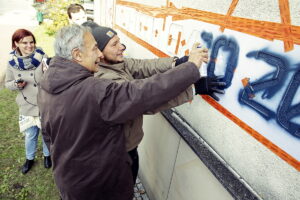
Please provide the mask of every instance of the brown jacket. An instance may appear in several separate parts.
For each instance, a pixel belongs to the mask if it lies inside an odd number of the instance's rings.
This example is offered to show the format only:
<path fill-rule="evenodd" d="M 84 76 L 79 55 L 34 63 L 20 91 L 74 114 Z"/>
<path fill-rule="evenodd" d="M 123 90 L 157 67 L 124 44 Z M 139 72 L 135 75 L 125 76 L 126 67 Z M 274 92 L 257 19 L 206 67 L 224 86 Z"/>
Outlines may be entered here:
<path fill-rule="evenodd" d="M 149 59 L 125 59 L 123 63 L 111 65 L 100 63 L 100 67 L 99 72 L 95 73 L 95 77 L 113 80 L 119 83 L 126 81 L 131 81 L 137 79 L 142 79 L 150 77 L 155 74 L 164 72 L 171 69 L 174 61 L 173 57 L 169 58 Z M 142 127 L 143 123 L 143 115 L 141 115 L 136 118 L 125 123 L 124 127 L 126 146 L 127 151 L 130 151 L 138 146 L 142 139 L 144 134 Z M 165 110 L 182 104 L 192 100 L 193 98 L 193 91 L 191 86 L 189 88 L 180 94 L 180 95 L 161 106 L 143 114 L 153 114 L 157 112 Z"/>
<path fill-rule="evenodd" d="M 58 57 L 54 57 L 40 84 L 41 86 L 38 97 L 44 139 L 51 152 L 53 163 L 53 169 L 55 181 L 64 200 L 132 200 L 133 184 L 130 166 L 130 160 L 125 148 L 125 141 L 123 123 L 136 118 L 144 113 L 157 107 L 175 97 L 200 78 L 199 72 L 193 63 L 188 62 L 164 73 L 153 76 L 145 80 L 136 80 L 119 84 L 109 80 L 94 78 L 92 73 L 77 63 Z"/>

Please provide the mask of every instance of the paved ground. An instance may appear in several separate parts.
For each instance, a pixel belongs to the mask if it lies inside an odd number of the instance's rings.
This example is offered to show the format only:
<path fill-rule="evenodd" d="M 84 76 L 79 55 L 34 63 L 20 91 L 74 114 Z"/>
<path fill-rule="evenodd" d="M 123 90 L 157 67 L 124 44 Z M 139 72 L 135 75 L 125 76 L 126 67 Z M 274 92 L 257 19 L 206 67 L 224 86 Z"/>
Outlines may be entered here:
<path fill-rule="evenodd" d="M 0 0 L 0 36 L 1 40 L 0 51 L 0 90 L 3 86 L 4 82 L 4 77 L 6 69 L 6 64 L 8 59 L 8 55 L 11 50 L 11 38 L 14 31 L 20 28 L 24 28 L 33 31 L 34 27 L 38 25 L 37 21 L 35 17 L 36 13 L 35 9 L 32 6 L 33 0 Z"/>
<path fill-rule="evenodd" d="M 139 178 L 137 178 L 137 181 L 134 188 L 134 196 L 133 200 L 151 200 L 148 197 L 146 192 Z"/>

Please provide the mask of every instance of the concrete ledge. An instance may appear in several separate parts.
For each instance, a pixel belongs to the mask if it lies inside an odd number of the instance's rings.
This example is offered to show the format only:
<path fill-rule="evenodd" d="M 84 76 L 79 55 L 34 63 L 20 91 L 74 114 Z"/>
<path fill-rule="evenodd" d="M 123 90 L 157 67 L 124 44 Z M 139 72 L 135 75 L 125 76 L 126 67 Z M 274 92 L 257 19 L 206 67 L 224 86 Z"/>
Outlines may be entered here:
<path fill-rule="evenodd" d="M 220 157 L 200 136 L 197 132 L 193 130 L 191 126 L 175 111 L 175 110 L 172 109 L 162 112 L 162 114 L 179 134 L 186 142 L 200 159 L 214 175 L 224 187 L 232 196 L 235 199 L 252 200 L 261 199 L 253 189 Z"/>

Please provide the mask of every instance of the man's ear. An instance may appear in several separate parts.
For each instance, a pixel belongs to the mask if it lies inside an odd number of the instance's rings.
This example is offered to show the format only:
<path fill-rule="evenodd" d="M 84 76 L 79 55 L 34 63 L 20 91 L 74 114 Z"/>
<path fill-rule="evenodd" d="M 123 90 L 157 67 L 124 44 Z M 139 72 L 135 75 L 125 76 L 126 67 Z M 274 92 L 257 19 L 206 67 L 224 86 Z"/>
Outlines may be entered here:
<path fill-rule="evenodd" d="M 71 52 L 73 60 L 75 60 L 77 62 L 81 62 L 82 60 L 82 54 L 80 50 L 78 49 L 80 48 L 75 48 L 72 50 L 72 54 Z"/>

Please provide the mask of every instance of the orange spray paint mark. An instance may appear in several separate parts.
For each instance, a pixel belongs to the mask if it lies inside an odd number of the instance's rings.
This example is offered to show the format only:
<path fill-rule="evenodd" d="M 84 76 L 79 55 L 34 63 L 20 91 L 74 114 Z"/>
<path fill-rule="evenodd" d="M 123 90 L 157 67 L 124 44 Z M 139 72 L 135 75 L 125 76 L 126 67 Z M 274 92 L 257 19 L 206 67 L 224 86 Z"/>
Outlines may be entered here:
<path fill-rule="evenodd" d="M 291 25 L 291 21 L 289 5 L 289 1 L 285 0 L 279 0 L 279 5 L 281 17 L 281 21 L 283 25 L 283 33 L 285 37 L 284 40 L 284 47 L 286 52 L 294 49 L 293 40 L 291 35 L 292 35 Z"/>
<path fill-rule="evenodd" d="M 131 33 L 127 31 L 123 28 L 117 25 L 113 26 L 117 29 L 118 29 L 123 32 L 126 36 L 130 38 L 134 41 L 150 51 L 155 55 L 159 56 L 160 57 L 170 57 L 169 55 L 161 51 L 148 43 L 141 39 Z"/>
<path fill-rule="evenodd" d="M 250 78 L 245 78 L 241 80 L 244 88 L 248 86 L 249 84 Z M 255 98 L 255 94 L 248 94 L 248 97 L 251 99 Z"/>
<path fill-rule="evenodd" d="M 189 49 L 185 50 L 185 54 L 184 52 L 185 56 L 189 56 Z"/>
<path fill-rule="evenodd" d="M 184 40 L 183 41 L 182 39 L 181 44 L 183 47 L 186 43 L 186 41 Z"/>
<path fill-rule="evenodd" d="M 239 126 L 257 140 L 263 144 L 273 152 L 292 166 L 297 170 L 300 171 L 300 162 L 295 159 L 295 158 L 291 156 L 276 145 L 274 144 L 266 138 L 249 126 L 247 124 L 231 113 L 225 108 L 219 104 L 209 96 L 205 95 L 201 95 L 203 99 L 216 109 L 221 113 Z"/>
<path fill-rule="evenodd" d="M 121 5 L 133 8 L 152 17 L 164 19 L 163 31 L 165 31 L 166 16 L 173 16 L 173 21 L 180 20 L 184 20 L 191 19 L 217 25 L 224 29 L 229 29 L 237 31 L 257 37 L 269 40 L 279 40 L 284 41 L 285 45 L 285 51 L 289 51 L 293 49 L 293 45 L 296 44 L 300 45 L 300 26 L 293 26 L 289 23 L 290 19 L 288 1 L 284 0 L 279 0 L 282 19 L 283 23 L 279 23 L 255 20 L 251 19 L 230 16 L 238 2 L 237 0 L 233 0 L 231 5 L 226 15 L 199 10 L 191 8 L 183 8 L 179 9 L 173 6 L 169 7 L 155 7 L 126 1 L 116 0 L 117 5 Z"/>
<path fill-rule="evenodd" d="M 228 22 L 228 17 L 231 16 L 238 3 L 239 0 L 232 0 L 232 2 L 228 10 L 227 14 L 225 18 L 225 22 L 224 24 L 226 25 Z M 221 31 L 223 32 L 225 28 L 225 26 L 222 26 L 220 27 L 220 31 Z"/>
<path fill-rule="evenodd" d="M 168 37 L 168 46 L 170 46 L 172 42 L 172 37 L 171 33 Z"/>
<path fill-rule="evenodd" d="M 178 33 L 177 44 L 176 45 L 175 54 L 178 54 L 179 47 L 181 38 L 181 32 Z"/>
<path fill-rule="evenodd" d="M 171 2 L 169 2 L 168 7 L 175 7 L 175 5 Z"/>
<path fill-rule="evenodd" d="M 244 88 L 245 87 L 246 87 L 249 83 L 250 78 L 245 78 L 241 80 Z"/>

